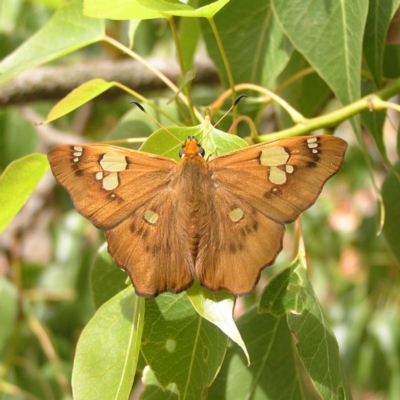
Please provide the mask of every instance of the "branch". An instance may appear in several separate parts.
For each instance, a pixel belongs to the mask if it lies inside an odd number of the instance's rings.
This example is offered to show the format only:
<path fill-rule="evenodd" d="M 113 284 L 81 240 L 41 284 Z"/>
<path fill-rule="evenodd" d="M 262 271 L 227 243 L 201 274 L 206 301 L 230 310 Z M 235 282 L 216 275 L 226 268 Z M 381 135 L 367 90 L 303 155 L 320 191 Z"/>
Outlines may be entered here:
<path fill-rule="evenodd" d="M 139 92 L 165 89 L 165 85 L 152 73 L 136 61 L 128 60 L 120 61 L 101 61 L 65 66 L 47 67 L 39 67 L 25 72 L 0 86 L 0 106 L 20 104 L 26 104 L 33 101 L 42 100 L 59 100 L 83 83 L 94 78 L 102 78 L 108 81 L 117 81 Z M 215 67 L 209 59 L 204 56 L 196 59 L 194 67 L 198 69 L 193 84 L 212 84 L 220 82 Z M 180 76 L 180 69 L 174 58 L 167 59 L 155 59 L 147 60 L 171 80 L 177 82 Z M 113 89 L 106 92 L 102 97 L 111 99 L 123 94 L 119 89 Z"/>

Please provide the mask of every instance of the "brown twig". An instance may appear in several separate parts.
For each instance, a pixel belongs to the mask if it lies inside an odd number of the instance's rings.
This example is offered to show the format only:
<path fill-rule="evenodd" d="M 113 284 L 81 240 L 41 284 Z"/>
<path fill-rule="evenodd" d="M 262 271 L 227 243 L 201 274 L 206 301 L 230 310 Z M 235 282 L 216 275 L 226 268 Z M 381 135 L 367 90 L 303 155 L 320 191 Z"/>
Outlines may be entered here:
<path fill-rule="evenodd" d="M 139 92 L 157 90 L 165 88 L 164 84 L 148 70 L 136 61 L 128 60 L 115 61 L 107 61 L 87 62 L 74 65 L 49 67 L 50 66 L 39 67 L 23 73 L 0 86 L 0 106 L 23 104 L 39 100 L 58 100 L 86 81 L 97 78 L 102 78 L 108 81 L 117 81 Z M 219 82 L 216 70 L 211 61 L 204 56 L 196 60 L 195 65 L 197 72 L 193 83 L 215 83 Z M 149 61 L 153 65 L 175 83 L 180 76 L 179 66 L 173 58 L 167 59 L 153 59 Z M 123 93 L 117 89 L 111 89 L 104 94 L 105 98 L 114 98 Z"/>

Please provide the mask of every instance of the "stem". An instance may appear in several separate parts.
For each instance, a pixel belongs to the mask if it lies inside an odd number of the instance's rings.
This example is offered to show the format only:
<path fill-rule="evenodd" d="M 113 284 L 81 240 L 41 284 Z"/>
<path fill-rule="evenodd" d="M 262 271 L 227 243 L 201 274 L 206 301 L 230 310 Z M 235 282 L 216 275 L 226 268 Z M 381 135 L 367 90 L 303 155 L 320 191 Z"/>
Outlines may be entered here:
<path fill-rule="evenodd" d="M 230 67 L 229 61 L 226 54 L 222 41 L 220 37 L 216 26 L 213 18 L 208 18 L 208 20 L 210 24 L 215 38 L 222 58 L 224 64 L 232 94 L 232 104 L 235 102 L 236 98 L 236 93 L 234 81 L 232 71 Z M 233 114 L 234 119 L 236 118 L 237 110 L 235 109 L 233 110 L 234 116 Z"/>
<path fill-rule="evenodd" d="M 151 71 L 173 91 L 173 92 L 178 93 L 178 97 L 182 100 L 182 102 L 188 106 L 188 100 L 184 94 L 180 92 L 177 86 L 164 75 L 162 74 L 155 68 L 139 55 L 109 36 L 105 35 L 103 38 L 104 41 L 114 46 L 137 61 L 139 62 Z M 203 121 L 204 119 L 202 115 L 195 108 L 194 111 L 196 117 L 199 121 Z"/>
<path fill-rule="evenodd" d="M 174 18 L 172 17 L 168 19 L 170 24 L 173 37 L 175 45 L 178 62 L 180 66 L 181 74 L 181 79 L 183 82 L 186 71 L 185 72 L 185 68 L 180 43 Z M 194 112 L 194 108 L 192 100 L 190 93 L 190 84 L 186 84 L 182 89 L 185 92 L 188 103 L 188 107 L 191 117 L 193 125 L 197 123 L 196 117 Z"/>
<path fill-rule="evenodd" d="M 135 91 L 124 85 L 118 82 L 114 81 L 113 80 L 113 85 L 125 91 L 138 99 L 142 102 L 145 103 L 151 107 L 159 113 L 164 116 L 168 119 L 175 124 L 179 126 L 180 124 L 182 127 L 182 123 L 172 117 L 166 112 L 157 106 L 152 102 Z"/>

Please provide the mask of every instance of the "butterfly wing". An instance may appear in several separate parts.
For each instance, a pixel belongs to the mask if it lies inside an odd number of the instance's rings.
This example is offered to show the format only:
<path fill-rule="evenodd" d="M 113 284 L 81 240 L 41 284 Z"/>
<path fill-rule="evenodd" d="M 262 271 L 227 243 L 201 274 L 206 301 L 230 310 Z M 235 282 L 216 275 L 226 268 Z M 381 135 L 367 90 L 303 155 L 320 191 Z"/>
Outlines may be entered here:
<path fill-rule="evenodd" d="M 108 243 L 108 249 L 118 266 L 128 272 L 138 293 L 145 296 L 152 297 L 164 291 L 180 292 L 189 286 L 193 280 L 193 264 L 187 243 L 179 235 L 181 228 L 178 221 L 174 216 L 177 193 L 169 186 L 176 170 L 176 162 L 163 157 L 113 146 L 101 145 L 63 145 L 52 149 L 48 155 L 53 173 L 57 180 L 68 191 L 77 210 L 97 227 L 105 231 Z"/>
<path fill-rule="evenodd" d="M 285 224 L 293 221 L 315 202 L 325 182 L 340 169 L 347 145 L 345 141 L 337 138 L 325 136 L 309 136 L 281 140 L 265 144 L 258 145 L 226 154 L 211 160 L 209 165 L 215 186 L 215 205 L 218 209 L 215 223 L 211 225 L 210 237 L 218 238 L 211 243 L 207 237 L 199 243 L 199 255 L 196 265 L 196 274 L 203 285 L 212 290 L 225 289 L 236 295 L 250 293 L 257 282 L 262 269 L 274 262 L 277 255 L 281 250 Z M 213 242 L 216 248 L 211 250 L 206 248 Z"/>

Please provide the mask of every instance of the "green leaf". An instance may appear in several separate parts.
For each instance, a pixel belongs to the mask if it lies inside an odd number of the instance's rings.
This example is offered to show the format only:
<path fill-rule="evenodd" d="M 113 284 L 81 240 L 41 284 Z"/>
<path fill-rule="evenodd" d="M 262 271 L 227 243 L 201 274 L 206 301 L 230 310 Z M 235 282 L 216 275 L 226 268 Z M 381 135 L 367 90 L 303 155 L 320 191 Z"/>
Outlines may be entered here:
<path fill-rule="evenodd" d="M 142 377 L 142 381 L 144 385 L 144 389 L 141 395 L 140 400 L 179 400 L 179 391 L 174 383 L 169 385 L 164 389 L 159 382 L 156 377 L 154 373 L 149 366 L 146 366 L 143 371 Z"/>
<path fill-rule="evenodd" d="M 242 351 L 236 346 L 229 346 L 222 368 L 216 379 L 208 392 L 208 399 L 240 400 L 244 399 L 261 400 L 273 400 L 278 399 L 293 400 L 312 398 L 307 396 L 299 378 L 301 374 L 298 370 L 292 337 L 285 317 L 276 318 L 268 314 L 258 314 L 257 309 L 253 307 L 237 320 L 237 324 L 244 341 L 247 345 L 252 363 L 248 368 L 246 359 Z"/>
<path fill-rule="evenodd" d="M 377 111 L 363 111 L 361 114 L 361 118 L 362 122 L 365 127 L 370 133 L 374 139 L 377 147 L 381 155 L 385 161 L 389 164 L 386 151 L 385 145 L 383 139 L 383 132 L 384 126 L 386 119 L 386 111 Z M 375 90 L 375 84 L 371 81 L 362 81 L 362 95 L 367 96 Z M 370 155 L 366 154 L 366 158 Z M 371 160 L 372 164 L 374 162 Z"/>
<path fill-rule="evenodd" d="M 368 15 L 365 28 L 363 51 L 365 60 L 372 75 L 376 87 L 380 88 L 382 83 L 383 65 L 383 60 L 386 36 L 391 21 L 400 3 L 400 0 L 396 0 L 387 2 L 383 2 L 379 0 L 369 0 L 369 6 Z"/>
<path fill-rule="evenodd" d="M 170 18 L 170 16 L 203 17 L 210 18 L 222 8 L 229 0 L 220 0 L 201 8 L 195 9 L 177 0 L 164 1 L 162 0 L 153 0 L 149 1 L 143 0 L 132 0 L 128 2 L 125 0 L 115 0 L 111 2 L 107 0 L 84 0 L 84 14 L 91 17 L 114 19 L 118 20 L 139 19 Z"/>
<path fill-rule="evenodd" d="M 330 89 L 317 73 L 313 72 L 304 76 L 303 78 L 297 79 L 289 85 L 283 88 L 279 93 L 287 102 L 304 116 L 308 118 L 318 116 L 332 93 Z M 278 78 L 278 84 L 283 83 L 310 67 L 302 55 L 294 50 L 289 62 Z M 275 107 L 278 118 L 280 129 L 291 127 L 295 124 L 288 113 L 281 107 L 277 105 Z"/>
<path fill-rule="evenodd" d="M 399 204 L 400 194 L 400 163 L 398 162 L 395 166 L 393 171 L 388 172 L 382 187 L 382 194 L 385 211 L 385 218 L 383 230 L 387 242 L 399 262 L 400 260 L 400 249 L 399 232 L 400 210 Z M 396 177 L 395 171 L 398 173 Z"/>
<path fill-rule="evenodd" d="M 224 132 L 212 127 L 208 121 L 203 122 L 205 123 L 192 127 L 168 127 L 168 132 L 164 129 L 160 129 L 154 132 L 146 141 L 143 145 L 140 150 L 143 151 L 168 157 L 177 161 L 179 160 L 179 151 L 184 141 L 190 136 L 195 136 L 200 142 L 206 153 L 206 158 L 209 156 L 215 157 L 221 154 L 231 151 L 246 147 L 247 143 L 242 139 L 236 136 Z M 174 138 L 171 133 L 175 136 Z"/>
<path fill-rule="evenodd" d="M 100 306 L 106 302 L 112 297 L 116 295 L 126 287 L 127 274 L 115 265 L 107 250 L 107 244 L 105 243 L 99 250 L 92 267 L 90 277 L 91 290 L 96 309 L 100 308 Z"/>
<path fill-rule="evenodd" d="M 263 293 L 259 308 L 260 312 L 267 312 L 273 315 L 281 315 L 286 310 L 288 326 L 296 338 L 296 346 L 299 356 L 311 379 L 316 389 L 323 399 L 351 399 L 351 395 L 346 378 L 341 360 L 337 341 L 327 322 L 310 283 L 305 268 L 298 257 L 288 269 L 273 278 Z"/>
<path fill-rule="evenodd" d="M 186 293 L 193 306 L 200 316 L 217 326 L 234 342 L 241 347 L 246 356 L 248 364 L 250 364 L 249 355 L 244 342 L 238 330 L 233 318 L 233 312 L 235 304 L 233 296 L 225 292 L 213 293 L 203 288 L 196 282 L 186 291 Z"/>
<path fill-rule="evenodd" d="M 143 6 L 136 0 L 131 0 L 127 2 L 126 0 L 114 0 L 111 2 L 108 0 L 84 0 L 83 12 L 86 16 L 96 18 L 104 18 L 118 20 L 141 19 L 139 20 L 159 18 L 166 18 L 166 16 L 159 12 Z"/>
<path fill-rule="evenodd" d="M 253 82 L 270 88 L 279 74 L 285 66 L 289 59 L 293 48 L 275 19 L 270 4 L 270 0 L 253 0 L 250 8 L 248 1 L 241 0 L 229 3 L 215 16 L 214 21 L 216 25 L 232 71 L 235 84 L 246 82 Z M 228 78 L 222 58 L 209 22 L 205 20 L 200 20 L 202 30 L 208 53 L 216 65 L 225 86 L 229 86 Z M 205 4 L 207 0 L 201 0 L 199 4 Z M 238 34 L 232 34 L 233 27 Z"/>
<path fill-rule="evenodd" d="M 45 122 L 47 123 L 59 118 L 65 115 L 86 103 L 98 96 L 110 88 L 114 86 L 114 82 L 108 82 L 102 79 L 93 79 L 79 86 L 66 96 L 53 107 L 48 114 Z"/>
<path fill-rule="evenodd" d="M 124 400 L 128 399 L 132 386 L 139 354 L 141 336 L 143 327 L 144 305 L 144 299 L 136 296 L 133 287 L 130 286 L 103 305 L 96 313 L 82 332 L 77 347 L 72 378 L 72 384 L 74 395 L 74 400 L 90 400 L 107 399 Z"/>
<path fill-rule="evenodd" d="M 358 0 L 329 3 L 311 0 L 271 0 L 274 13 L 282 28 L 289 38 L 293 45 L 307 60 L 310 64 L 330 87 L 341 102 L 346 105 L 360 98 L 360 73 L 362 57 L 362 40 L 368 7 L 368 2 L 364 0 Z"/>
<path fill-rule="evenodd" d="M 175 383 L 180 395 L 180 399 L 193 400 L 201 399 L 204 391 L 211 384 L 220 368 L 225 354 L 228 338 L 214 325 L 199 316 L 190 303 L 185 293 L 179 295 L 165 294 L 159 296 L 155 299 L 147 299 L 144 329 L 143 333 L 142 352 L 144 357 L 160 384 L 165 389 L 171 384 Z"/>
<path fill-rule="evenodd" d="M 218 0 L 212 3 L 199 8 L 195 9 L 183 3 L 178 0 L 137 0 L 140 4 L 151 9 L 173 16 L 192 17 L 200 17 L 211 18 L 222 8 L 231 0 Z"/>
<path fill-rule="evenodd" d="M 9 165 L 0 177 L 0 197 L 2 206 L 0 216 L 0 231 L 1 233 L 27 200 L 37 185 L 49 166 L 46 156 L 42 154 L 32 154 L 15 161 Z"/>
<path fill-rule="evenodd" d="M 104 21 L 86 17 L 82 15 L 82 0 L 76 0 L 67 4 L 58 10 L 50 21 L 45 26 L 0 63 L 0 83 L 5 81 L 22 72 L 55 59 L 79 49 L 97 41 L 101 40 L 104 34 Z"/>
<path fill-rule="evenodd" d="M 14 331 L 17 320 L 18 306 L 18 294 L 16 288 L 7 280 L 3 277 L 0 277 L 0 318 L 1 322 L 0 337 L 0 353 L 2 354 L 5 346 L 8 340 Z"/>

